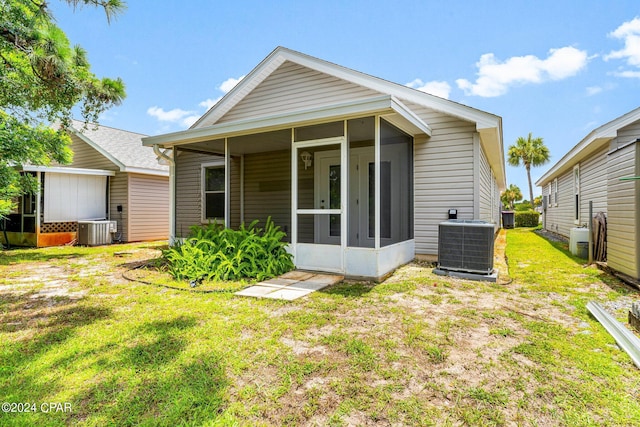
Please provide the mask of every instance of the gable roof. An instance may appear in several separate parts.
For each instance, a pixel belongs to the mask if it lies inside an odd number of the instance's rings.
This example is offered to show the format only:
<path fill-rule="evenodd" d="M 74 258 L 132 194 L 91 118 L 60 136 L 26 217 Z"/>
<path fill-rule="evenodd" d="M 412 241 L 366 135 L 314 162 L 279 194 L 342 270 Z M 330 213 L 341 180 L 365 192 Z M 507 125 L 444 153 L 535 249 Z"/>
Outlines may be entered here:
<path fill-rule="evenodd" d="M 477 122 L 478 129 L 493 128 L 501 117 L 480 110 L 423 92 L 413 88 L 395 83 L 295 51 L 279 46 L 270 54 L 216 104 L 191 126 L 192 129 L 213 125 L 287 60 L 309 68 L 367 88 L 424 106 L 468 121 Z"/>
<path fill-rule="evenodd" d="M 72 133 L 97 151 L 117 166 L 121 172 L 131 172 L 154 175 L 169 176 L 169 167 L 158 164 L 157 158 L 152 149 L 142 145 L 142 140 L 146 135 L 95 124 L 86 124 L 82 121 L 72 120 Z"/>
<path fill-rule="evenodd" d="M 500 189 L 504 189 L 506 182 L 506 176 L 502 135 L 502 120 L 499 116 L 423 92 L 282 47 L 277 47 L 241 81 L 187 130 L 143 138 L 143 144 L 149 146 L 155 145 L 169 147 L 226 137 L 237 136 L 252 130 L 266 131 L 280 129 L 286 125 L 322 120 L 337 119 L 340 113 L 344 115 L 373 114 L 374 110 L 391 114 L 413 131 L 414 135 L 431 135 L 431 128 L 404 103 L 407 102 L 455 117 L 468 122 L 474 123 L 489 162 L 494 170 Z M 369 98 L 353 100 L 332 105 L 320 105 L 309 110 L 285 112 L 270 116 L 264 115 L 232 121 L 219 121 L 287 61 L 372 90 L 380 94 Z"/>
<path fill-rule="evenodd" d="M 597 128 L 592 131 L 570 150 L 555 164 L 536 181 L 536 186 L 543 186 L 550 181 L 572 168 L 576 164 L 583 160 L 602 148 L 614 138 L 617 137 L 618 130 L 640 120 L 640 107 L 639 107 Z"/>

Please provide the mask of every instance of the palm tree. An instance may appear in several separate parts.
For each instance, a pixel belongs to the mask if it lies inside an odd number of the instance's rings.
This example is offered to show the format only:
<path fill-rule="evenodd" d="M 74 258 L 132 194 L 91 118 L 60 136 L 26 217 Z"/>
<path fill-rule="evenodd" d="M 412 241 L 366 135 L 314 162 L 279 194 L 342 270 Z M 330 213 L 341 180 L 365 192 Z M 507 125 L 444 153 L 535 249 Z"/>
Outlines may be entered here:
<path fill-rule="evenodd" d="M 501 197 L 501 201 L 503 206 L 507 207 L 513 211 L 514 206 L 514 202 L 521 200 L 523 197 L 521 191 L 518 186 L 514 184 L 510 184 L 508 188 L 502 193 Z"/>
<path fill-rule="evenodd" d="M 522 163 L 525 167 L 527 174 L 529 187 L 530 201 L 534 201 L 530 170 L 531 166 L 538 167 L 548 162 L 550 158 L 550 153 L 548 148 L 544 145 L 543 138 L 539 137 L 533 139 L 531 131 L 526 139 L 523 137 L 518 137 L 514 145 L 509 146 L 508 153 L 508 163 L 512 166 L 518 166 Z"/>

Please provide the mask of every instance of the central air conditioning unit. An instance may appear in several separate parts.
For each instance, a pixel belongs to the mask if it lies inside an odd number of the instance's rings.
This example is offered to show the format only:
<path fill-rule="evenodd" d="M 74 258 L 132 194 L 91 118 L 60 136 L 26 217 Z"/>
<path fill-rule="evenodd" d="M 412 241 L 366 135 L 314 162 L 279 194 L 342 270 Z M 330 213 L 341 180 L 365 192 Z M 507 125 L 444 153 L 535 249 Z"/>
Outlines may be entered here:
<path fill-rule="evenodd" d="M 77 237 L 79 245 L 94 246 L 111 244 L 112 240 L 111 232 L 117 228 L 117 224 L 115 221 L 101 220 L 85 220 L 83 221 L 78 221 L 78 232 Z"/>
<path fill-rule="evenodd" d="M 478 220 L 449 220 L 439 224 L 438 251 L 438 267 L 442 270 L 446 270 L 484 274 L 492 274 L 493 270 L 495 228 L 494 224 Z"/>

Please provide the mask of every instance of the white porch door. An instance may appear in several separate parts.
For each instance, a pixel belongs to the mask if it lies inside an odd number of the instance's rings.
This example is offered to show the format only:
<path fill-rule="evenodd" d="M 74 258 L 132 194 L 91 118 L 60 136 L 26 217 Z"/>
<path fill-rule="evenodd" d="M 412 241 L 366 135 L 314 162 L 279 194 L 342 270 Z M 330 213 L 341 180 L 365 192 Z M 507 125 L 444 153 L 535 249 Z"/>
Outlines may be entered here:
<path fill-rule="evenodd" d="M 318 191 L 316 191 L 315 204 L 315 209 L 340 209 L 341 203 L 340 197 L 341 181 L 341 168 L 339 152 L 331 152 L 331 155 L 322 155 L 319 160 L 318 176 L 315 180 L 318 184 Z M 340 215 L 331 214 L 329 215 L 318 215 L 315 220 L 316 236 L 315 243 L 339 245 L 341 240 L 341 231 L 340 226 L 341 222 Z"/>
<path fill-rule="evenodd" d="M 348 246 L 357 247 L 374 247 L 375 243 L 374 154 L 368 148 L 357 148 L 352 150 L 349 159 L 349 194 L 347 207 L 349 229 Z M 400 232 L 400 223 L 397 219 L 401 211 L 408 209 L 408 206 L 402 206 L 400 199 L 400 185 L 399 181 L 401 162 L 397 153 L 390 151 L 387 159 L 381 161 L 381 223 L 380 238 L 381 246 L 387 246 Z M 319 153 L 315 180 L 318 184 L 315 203 L 315 209 L 337 209 L 340 205 L 340 153 L 336 151 Z M 340 215 L 321 215 L 316 220 L 316 243 L 325 244 L 340 244 Z"/>

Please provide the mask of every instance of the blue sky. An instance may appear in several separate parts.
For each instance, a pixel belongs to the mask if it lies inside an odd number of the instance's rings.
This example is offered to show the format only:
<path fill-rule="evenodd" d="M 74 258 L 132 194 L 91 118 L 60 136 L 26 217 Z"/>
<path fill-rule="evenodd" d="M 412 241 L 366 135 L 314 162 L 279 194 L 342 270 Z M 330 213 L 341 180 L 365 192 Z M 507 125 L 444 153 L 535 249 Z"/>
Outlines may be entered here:
<path fill-rule="evenodd" d="M 101 124 L 152 135 L 183 129 L 279 45 L 401 84 L 406 84 L 502 117 L 505 148 L 530 132 L 543 138 L 552 155 L 551 164 L 531 170 L 534 181 L 593 129 L 640 106 L 640 3 L 633 1 L 430 1 L 251 1 L 219 2 L 200 0 L 154 2 L 129 0 L 126 12 L 108 25 L 102 11 L 86 7 L 74 10 L 61 1 L 50 2 L 55 18 L 72 43 L 86 48 L 95 75 L 123 78 L 129 94 L 122 105 L 103 114 Z M 507 167 L 507 179 L 528 194 L 525 169 Z"/>

